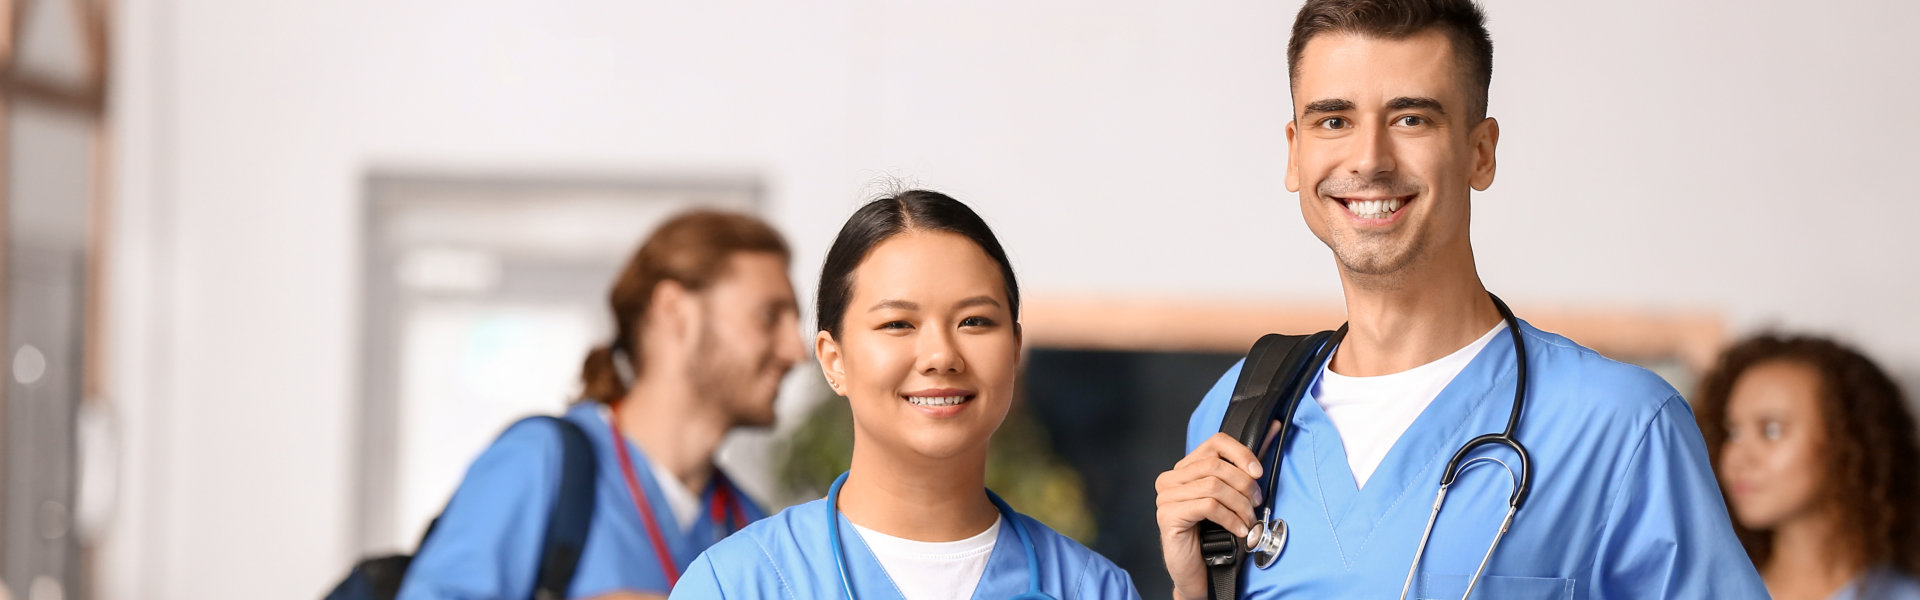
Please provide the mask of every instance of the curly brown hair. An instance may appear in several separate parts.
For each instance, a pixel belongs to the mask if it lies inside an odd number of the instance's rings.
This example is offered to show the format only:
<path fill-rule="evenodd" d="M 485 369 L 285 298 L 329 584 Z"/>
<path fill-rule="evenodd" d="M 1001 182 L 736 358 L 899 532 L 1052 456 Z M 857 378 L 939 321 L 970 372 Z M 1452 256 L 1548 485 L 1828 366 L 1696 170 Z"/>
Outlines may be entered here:
<path fill-rule="evenodd" d="M 1822 337 L 1763 334 L 1739 343 L 1727 350 L 1704 380 L 1693 404 L 1714 466 L 1718 467 L 1727 435 L 1725 420 L 1730 394 L 1739 376 L 1759 364 L 1783 360 L 1811 367 L 1818 373 L 1823 390 L 1821 409 L 1827 435 L 1828 480 L 1821 487 L 1838 509 L 1842 548 L 1850 548 L 1864 565 L 1887 564 L 1906 573 L 1920 573 L 1920 444 L 1916 443 L 1916 423 L 1897 384 L 1867 357 L 1849 347 Z M 1755 565 L 1765 565 L 1772 553 L 1772 533 L 1747 529 L 1735 520 L 1735 530 Z"/>

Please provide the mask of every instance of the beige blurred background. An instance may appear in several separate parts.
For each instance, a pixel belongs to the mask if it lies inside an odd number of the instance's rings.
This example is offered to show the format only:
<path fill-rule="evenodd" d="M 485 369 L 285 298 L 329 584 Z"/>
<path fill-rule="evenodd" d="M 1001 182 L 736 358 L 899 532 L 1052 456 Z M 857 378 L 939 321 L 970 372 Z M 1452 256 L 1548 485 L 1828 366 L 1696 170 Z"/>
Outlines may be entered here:
<path fill-rule="evenodd" d="M 1001 234 L 1033 305 L 1027 326 L 1042 347 L 1233 352 L 1260 330 L 1337 325 L 1340 293 L 1327 250 L 1307 231 L 1283 182 L 1289 105 L 1284 52 L 1295 2 L 816 2 L 7 0 L 5 305 L 4 494 L 0 494 L 0 598 L 189 598 L 319 597 L 361 553 L 407 548 L 481 446 L 512 416 L 563 406 L 579 358 L 605 331 L 599 300 L 613 268 L 661 215 L 697 203 L 754 211 L 790 235 L 803 304 L 837 226 L 863 199 L 896 181 L 943 190 L 975 206 Z M 1920 4 L 1892 1 L 1485 1 L 1496 49 L 1490 114 L 1502 122 L 1498 181 L 1476 198 L 1474 235 L 1482 278 L 1523 316 L 1622 358 L 1653 364 L 1681 386 L 1727 340 L 1768 327 L 1828 333 L 1856 343 L 1914 389 L 1920 385 L 1919 195 L 1912 184 L 1920 137 Z M 776 432 L 740 436 L 722 453 L 751 493 L 778 498 L 767 457 Z M 782 416 L 802 415 L 819 396 L 815 368 L 802 364 L 783 391 Z M 1200 392 L 1157 400 L 1184 414 Z"/>

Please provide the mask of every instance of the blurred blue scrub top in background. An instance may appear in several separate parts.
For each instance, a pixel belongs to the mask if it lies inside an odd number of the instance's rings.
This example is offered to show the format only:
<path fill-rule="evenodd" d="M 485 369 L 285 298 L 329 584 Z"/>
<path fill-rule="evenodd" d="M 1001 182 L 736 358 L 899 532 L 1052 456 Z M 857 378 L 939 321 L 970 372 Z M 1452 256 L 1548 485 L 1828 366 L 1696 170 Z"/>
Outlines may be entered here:
<path fill-rule="evenodd" d="M 398 598 L 409 600 L 456 598 L 526 598 L 532 595 L 549 510 L 556 499 L 562 461 L 558 433 L 535 421 L 511 427 L 475 460 L 434 529 L 410 565 Z M 589 597 L 617 591 L 666 594 L 670 588 L 642 522 L 612 443 L 614 438 L 599 403 L 588 401 L 572 407 L 563 417 L 582 429 L 593 446 L 597 465 L 595 504 L 588 537 L 567 597 Z M 687 531 L 679 528 L 639 446 L 625 439 L 637 476 L 672 556 L 675 572 L 684 573 L 695 557 L 729 533 L 729 524 L 718 521 L 709 508 L 724 477 L 718 473 L 701 495 L 702 514 Z M 764 518 L 764 510 L 735 490 L 732 496 L 748 522 Z"/>
<path fill-rule="evenodd" d="M 1829 600 L 1920 600 L 1920 583 L 1888 565 L 1880 565 L 1861 575 L 1830 597 Z"/>
<path fill-rule="evenodd" d="M 1530 374 L 1525 405 L 1516 434 L 1534 463 L 1531 492 L 1473 591 L 1476 598 L 1633 599 L 1688 598 L 1768 598 L 1766 589 L 1733 531 L 1694 416 L 1679 394 L 1653 373 L 1611 359 L 1521 322 Z M 1517 367 L 1511 338 L 1502 334 L 1488 344 L 1401 436 L 1362 489 L 1357 489 L 1341 438 L 1316 401 L 1302 400 L 1285 451 L 1275 512 L 1288 523 L 1290 540 L 1270 569 L 1243 568 L 1242 598 L 1398 598 L 1427 521 L 1445 464 L 1472 437 L 1504 430 L 1513 398 Z M 1411 598 L 1460 598 L 1505 515 L 1513 480 L 1498 464 L 1483 462 L 1462 470 L 1449 492 L 1414 582 Z M 1218 431 L 1241 368 L 1237 364 L 1221 377 L 1194 412 L 1188 427 L 1187 452 Z M 1519 469 L 1511 450 L 1490 448 L 1471 455 L 1496 457 Z"/>

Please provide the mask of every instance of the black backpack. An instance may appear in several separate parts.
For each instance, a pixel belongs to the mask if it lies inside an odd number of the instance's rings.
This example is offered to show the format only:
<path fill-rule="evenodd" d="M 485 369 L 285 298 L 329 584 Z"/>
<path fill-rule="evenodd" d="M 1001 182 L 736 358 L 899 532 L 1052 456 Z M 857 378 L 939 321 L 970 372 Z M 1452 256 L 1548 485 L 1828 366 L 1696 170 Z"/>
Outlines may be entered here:
<path fill-rule="evenodd" d="M 1330 340 L 1344 331 L 1344 326 L 1340 332 L 1327 331 L 1301 336 L 1267 334 L 1257 341 L 1248 352 L 1220 429 L 1257 453 L 1270 422 L 1278 418 L 1283 423 L 1291 423 L 1294 409 L 1312 381 L 1312 372 L 1331 348 Z M 1209 597 L 1215 600 L 1231 600 L 1238 597 L 1239 574 L 1247 556 L 1243 542 L 1224 528 L 1210 521 L 1199 523 L 1202 560 L 1207 565 Z M 1283 427 L 1272 442 L 1276 448 L 1284 448 L 1289 427 Z M 1278 408 L 1285 408 L 1285 414 L 1274 414 Z"/>
<path fill-rule="evenodd" d="M 549 416 L 534 416 L 522 420 L 514 425 L 534 421 L 550 421 L 561 437 L 563 453 L 563 463 L 557 499 L 549 514 L 533 598 L 537 600 L 562 600 L 572 579 L 586 540 L 594 507 L 594 483 L 597 464 L 590 442 L 579 427 L 563 419 Z M 326 600 L 391 600 L 397 596 L 412 556 L 407 554 L 365 558 L 355 565 L 347 577 L 326 596 Z M 423 544 L 437 525 L 437 517 L 421 540 Z"/>

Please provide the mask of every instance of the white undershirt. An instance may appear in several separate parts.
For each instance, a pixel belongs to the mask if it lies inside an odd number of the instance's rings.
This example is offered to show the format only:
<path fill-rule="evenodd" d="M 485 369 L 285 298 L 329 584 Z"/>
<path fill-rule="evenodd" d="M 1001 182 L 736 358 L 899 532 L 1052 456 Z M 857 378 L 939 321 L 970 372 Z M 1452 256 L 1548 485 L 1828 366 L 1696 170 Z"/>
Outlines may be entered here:
<path fill-rule="evenodd" d="M 964 600 L 972 597 L 996 542 L 1002 519 L 997 519 L 988 529 L 969 538 L 946 542 L 924 542 L 891 536 L 857 525 L 853 526 L 878 559 L 886 573 L 899 588 L 906 600 Z"/>
<path fill-rule="evenodd" d="M 1442 358 L 1402 372 L 1372 377 L 1353 377 L 1337 374 L 1324 365 L 1312 393 L 1316 401 L 1332 422 L 1344 446 L 1357 488 L 1364 488 L 1367 481 L 1400 437 L 1445 388 L 1497 334 L 1507 328 L 1504 319 L 1490 331 L 1466 346 Z"/>
<path fill-rule="evenodd" d="M 671 514 L 682 530 L 690 529 L 695 521 L 701 516 L 699 497 L 680 480 L 668 474 L 649 459 L 643 459 L 667 502 Z"/>
<path fill-rule="evenodd" d="M 699 496 L 691 490 L 678 478 L 668 475 L 643 452 L 637 454 L 638 461 L 654 480 L 657 488 L 661 490 L 673 518 L 682 530 L 690 529 L 695 520 L 701 516 Z M 610 422 L 612 417 L 611 409 L 603 404 L 599 410 L 602 419 Z M 618 442 L 628 442 L 623 434 Z"/>

